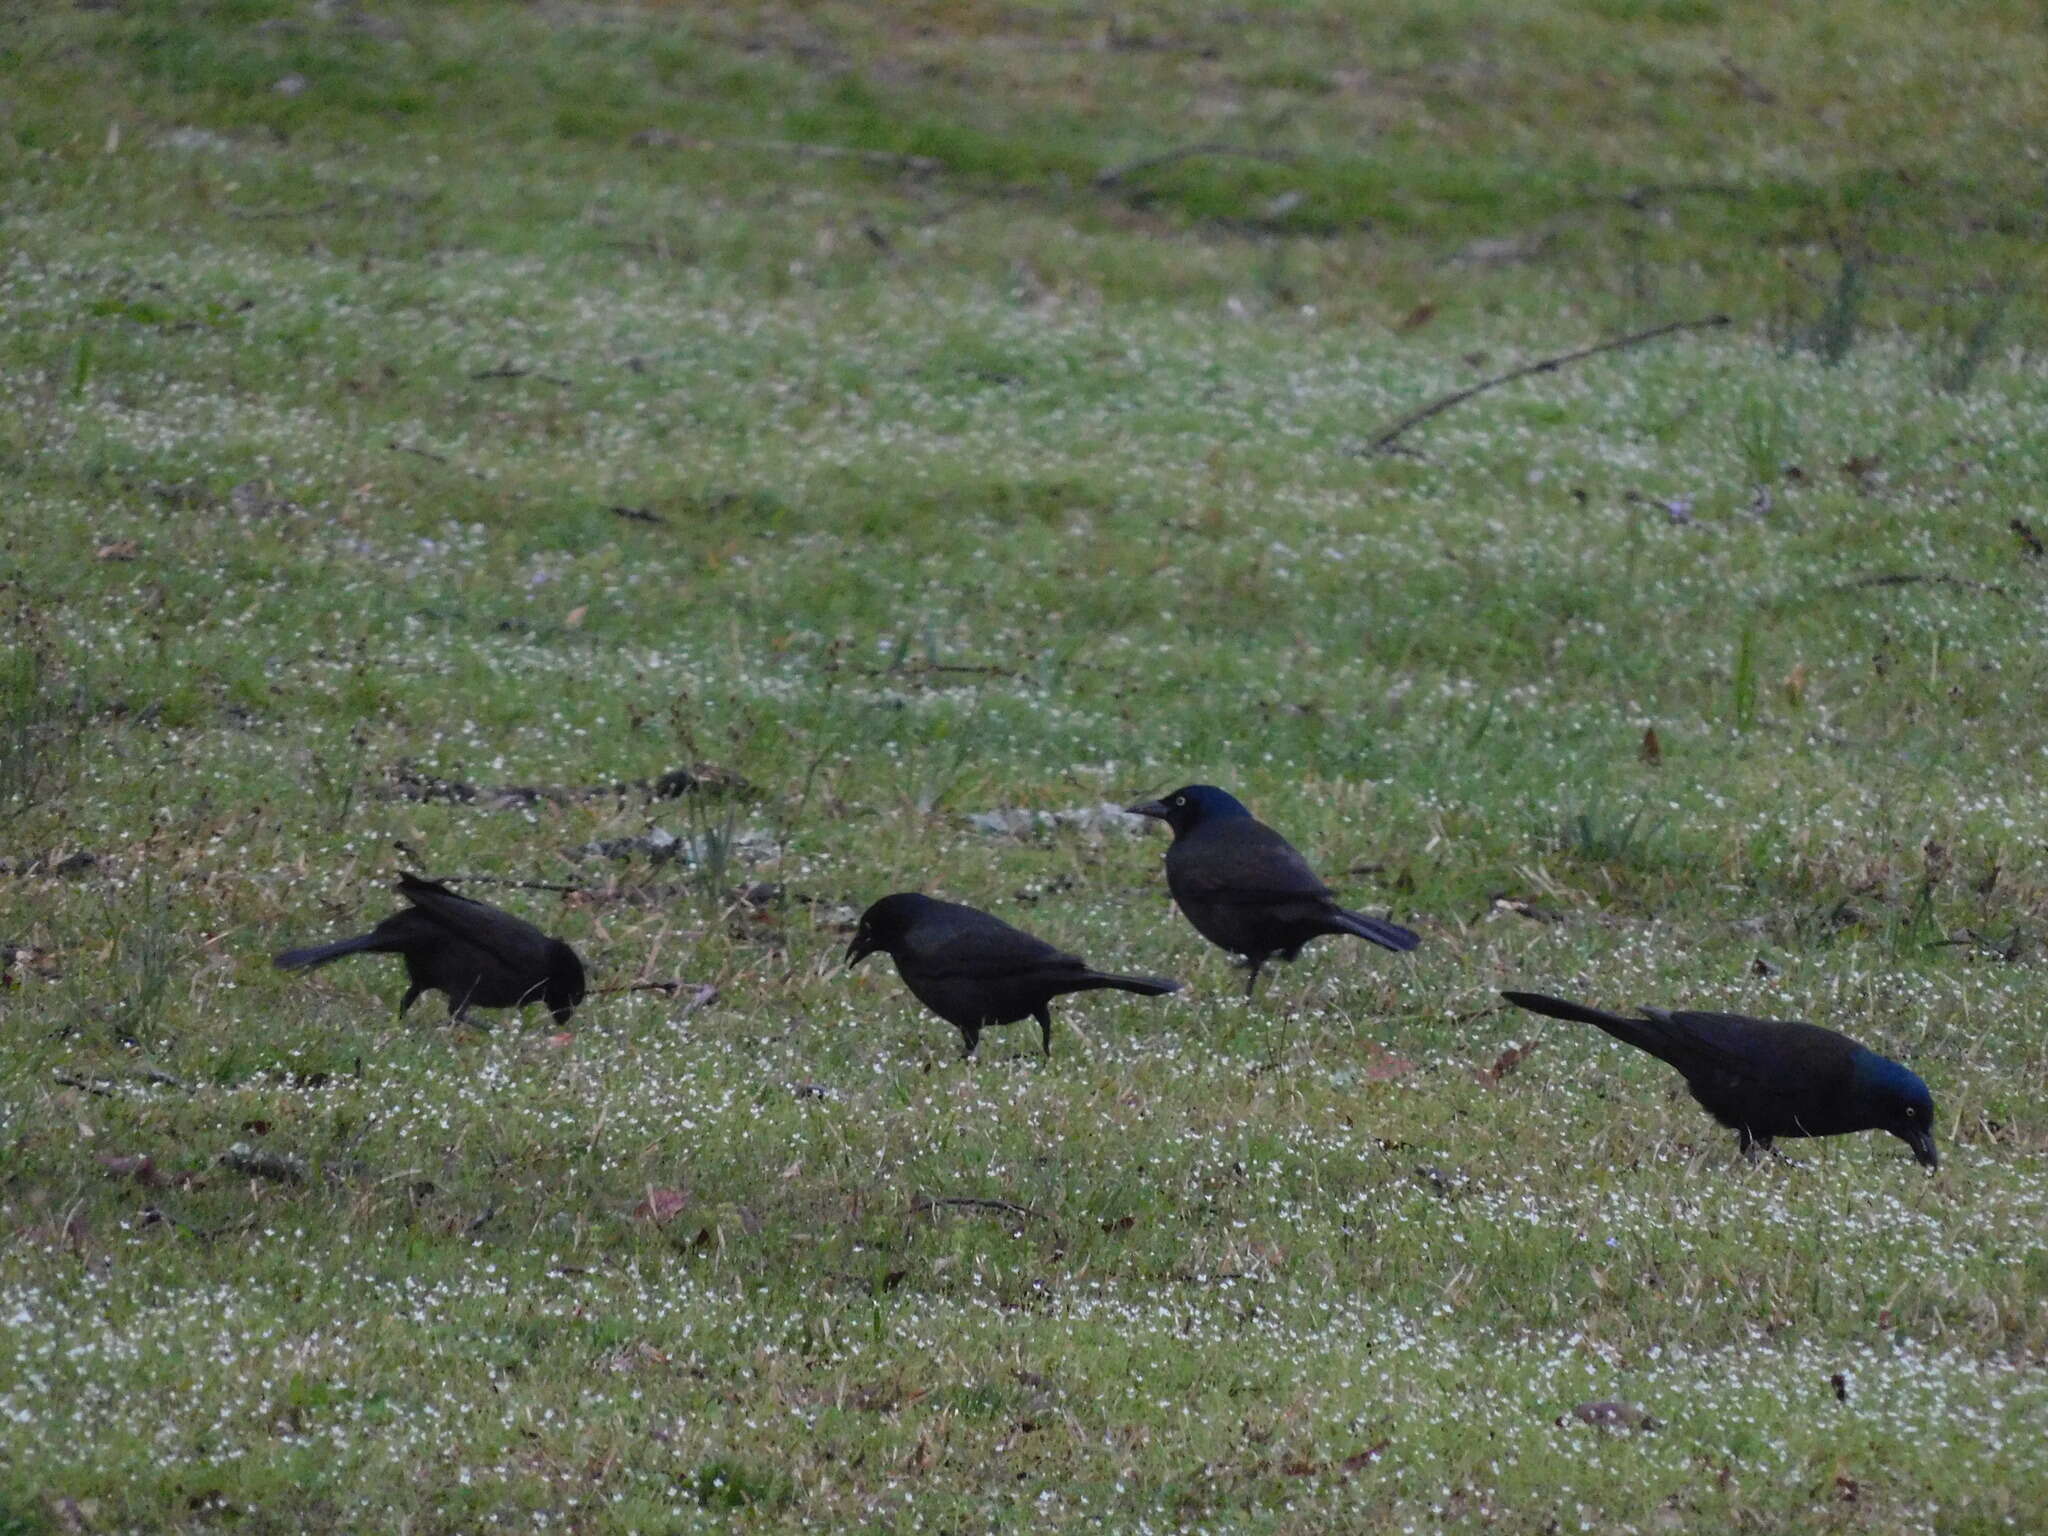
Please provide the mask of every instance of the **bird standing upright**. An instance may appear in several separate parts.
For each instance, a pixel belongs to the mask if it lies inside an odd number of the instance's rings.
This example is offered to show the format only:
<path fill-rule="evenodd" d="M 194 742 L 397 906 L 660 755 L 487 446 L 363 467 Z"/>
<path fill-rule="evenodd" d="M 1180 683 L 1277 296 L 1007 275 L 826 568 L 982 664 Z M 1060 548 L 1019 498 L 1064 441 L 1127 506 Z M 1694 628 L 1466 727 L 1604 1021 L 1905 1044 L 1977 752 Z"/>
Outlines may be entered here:
<path fill-rule="evenodd" d="M 1174 835 L 1164 859 L 1168 885 L 1175 901 L 1197 931 L 1220 948 L 1242 955 L 1249 970 L 1245 995 L 1250 998 L 1263 965 L 1274 956 L 1291 962 L 1307 941 L 1323 935 L 1350 934 L 1397 953 L 1414 949 L 1421 939 L 1405 927 L 1342 908 L 1302 856 L 1278 832 L 1258 821 L 1238 799 L 1213 785 L 1188 785 L 1161 799 L 1131 805 L 1127 812 L 1165 821 Z"/>
<path fill-rule="evenodd" d="M 392 953 L 403 957 L 410 985 L 398 1008 L 402 1015 L 424 991 L 439 990 L 447 996 L 451 1019 L 464 1020 L 468 1007 L 519 1007 L 536 1000 L 546 1004 L 557 1024 L 566 1024 L 586 995 L 585 971 L 574 949 L 514 915 L 410 873 L 401 873 L 396 888 L 411 906 L 383 920 L 371 932 L 328 944 L 285 951 L 274 958 L 275 966 L 288 970 L 314 968 L 355 953 Z"/>
<path fill-rule="evenodd" d="M 1108 988 L 1149 996 L 1177 992 L 1179 983 L 1168 978 L 1114 975 L 1093 971 L 1083 961 L 978 909 L 907 892 L 882 897 L 863 912 L 845 958 L 850 967 L 878 950 L 889 954 L 910 991 L 931 1011 L 961 1031 L 964 1059 L 973 1057 L 981 1029 L 1033 1017 L 1040 1023 L 1044 1055 L 1050 1056 L 1050 1000 L 1063 994 Z"/>
<path fill-rule="evenodd" d="M 1518 1007 L 1550 1017 L 1596 1025 L 1610 1035 L 1671 1065 L 1682 1074 L 1693 1097 L 1721 1124 L 1737 1131 L 1739 1148 L 1752 1160 L 1762 1151 L 1776 1152 L 1773 1140 L 1883 1130 L 1907 1142 L 1920 1165 L 1938 1167 L 1938 1155 L 1933 1138 L 1934 1104 L 1925 1083 L 1910 1069 L 1833 1030 L 1805 1022 L 1765 1020 L 1730 1014 L 1643 1008 L 1637 1018 L 1539 994 L 1511 991 L 1501 994 Z"/>

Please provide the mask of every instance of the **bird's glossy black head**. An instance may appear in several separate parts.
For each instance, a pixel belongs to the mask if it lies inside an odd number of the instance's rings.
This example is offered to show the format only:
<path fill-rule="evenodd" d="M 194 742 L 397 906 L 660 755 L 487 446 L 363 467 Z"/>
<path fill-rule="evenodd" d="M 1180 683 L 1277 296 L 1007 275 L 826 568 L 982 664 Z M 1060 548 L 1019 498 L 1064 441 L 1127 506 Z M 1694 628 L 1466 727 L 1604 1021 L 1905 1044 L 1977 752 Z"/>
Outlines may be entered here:
<path fill-rule="evenodd" d="M 1140 802 L 1126 808 L 1127 812 L 1165 821 L 1177 837 L 1205 822 L 1251 817 L 1249 810 L 1228 792 L 1211 785 L 1190 784 L 1156 800 Z"/>
<path fill-rule="evenodd" d="M 868 955 L 878 951 L 893 953 L 912 924 L 933 904 L 931 899 L 919 893 L 899 892 L 882 898 L 872 904 L 861 916 L 846 955 L 847 966 L 855 966 Z"/>
<path fill-rule="evenodd" d="M 567 943 L 557 940 L 551 944 L 548 979 L 542 990 L 542 1000 L 558 1024 L 566 1024 L 586 995 L 586 976 L 580 957 Z"/>
<path fill-rule="evenodd" d="M 1922 1078 L 1896 1061 L 1859 1048 L 1855 1061 L 1854 1090 L 1861 1104 L 1869 1113 L 1874 1124 L 1909 1144 L 1918 1163 L 1929 1168 L 1938 1167 L 1938 1155 L 1933 1136 L 1935 1113 L 1932 1097 Z"/>

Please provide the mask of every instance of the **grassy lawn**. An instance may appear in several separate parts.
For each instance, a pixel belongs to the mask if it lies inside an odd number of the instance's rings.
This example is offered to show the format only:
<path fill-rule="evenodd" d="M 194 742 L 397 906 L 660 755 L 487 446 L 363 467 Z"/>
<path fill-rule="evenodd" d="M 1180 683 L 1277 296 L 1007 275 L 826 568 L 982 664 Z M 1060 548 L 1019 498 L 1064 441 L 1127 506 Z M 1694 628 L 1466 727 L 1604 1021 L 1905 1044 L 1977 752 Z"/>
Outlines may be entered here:
<path fill-rule="evenodd" d="M 113 1 L 0 10 L 0 1425 L 0 1534 L 150 1530 L 1982 1531 L 2039 1528 L 2048 1491 L 2048 499 L 2042 177 L 2048 41 L 2037 6 L 1650 0 L 1407 3 L 514 5 Z M 1805 1167 L 1749 1166 L 1658 1063 L 1498 1003 L 1500 986 L 1826 1021 L 1916 1068 L 1940 1106 L 1938 1175 L 1881 1135 L 1788 1146 Z M 1156 827 L 1081 812 L 1194 780 L 1224 784 L 1290 836 L 1347 900 L 1423 933 L 1412 957 L 1323 940 L 1258 995 L 1167 904 Z M 401 866 L 454 877 L 577 944 L 598 983 L 690 982 L 593 1000 L 564 1032 L 537 1011 L 451 1028 L 380 958 L 287 977 L 271 953 L 369 926 Z M 881 961 L 841 968 L 852 916 L 906 887 L 980 904 L 1108 968 L 1181 976 L 1180 996 L 1064 1001 L 1046 1063 L 1031 1025 L 987 1035 L 974 1065 Z M 1373 435 L 1432 398 L 1608 336 L 1721 312 L 1733 319 L 1489 391 L 1368 452 Z"/>

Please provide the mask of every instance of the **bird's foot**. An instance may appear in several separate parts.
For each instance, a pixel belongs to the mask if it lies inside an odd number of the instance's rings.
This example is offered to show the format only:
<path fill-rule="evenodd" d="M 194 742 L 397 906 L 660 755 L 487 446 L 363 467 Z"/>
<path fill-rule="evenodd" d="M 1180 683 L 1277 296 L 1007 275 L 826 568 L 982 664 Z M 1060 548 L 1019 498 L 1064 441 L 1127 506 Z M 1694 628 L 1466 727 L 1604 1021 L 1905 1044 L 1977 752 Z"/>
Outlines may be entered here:
<path fill-rule="evenodd" d="M 1806 1162 L 1794 1159 L 1784 1154 L 1771 1142 L 1757 1141 L 1746 1144 L 1742 1150 L 1748 1165 L 1757 1166 L 1766 1154 L 1777 1163 L 1783 1166 L 1802 1169 L 1808 1166 Z"/>

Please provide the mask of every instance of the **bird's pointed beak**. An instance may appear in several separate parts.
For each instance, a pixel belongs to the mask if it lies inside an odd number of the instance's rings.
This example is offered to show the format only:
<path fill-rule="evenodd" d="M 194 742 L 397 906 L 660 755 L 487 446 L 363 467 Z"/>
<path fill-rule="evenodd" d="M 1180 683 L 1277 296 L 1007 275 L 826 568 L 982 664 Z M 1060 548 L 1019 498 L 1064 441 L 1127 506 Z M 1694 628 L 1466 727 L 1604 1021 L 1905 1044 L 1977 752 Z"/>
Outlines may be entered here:
<path fill-rule="evenodd" d="M 846 952 L 845 963 L 849 968 L 857 966 L 865 957 L 874 952 L 877 946 L 873 943 L 868 933 L 864 929 L 856 933 Z"/>
<path fill-rule="evenodd" d="M 1127 806 L 1125 810 L 1127 814 L 1162 820 L 1168 820 L 1168 809 L 1163 801 L 1154 799 L 1143 801 Z"/>
<path fill-rule="evenodd" d="M 1918 1163 L 1931 1169 L 1936 1169 L 1939 1165 L 1938 1153 L 1931 1132 L 1917 1128 L 1904 1136 Z"/>

